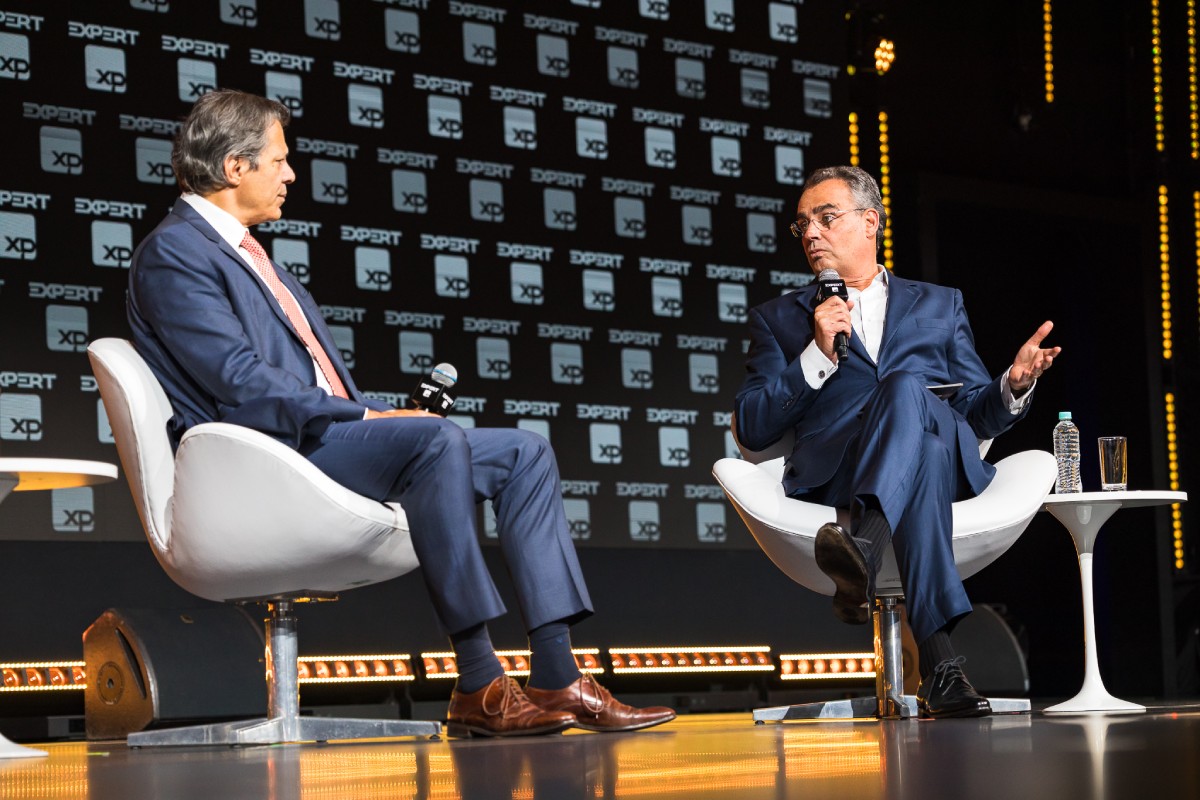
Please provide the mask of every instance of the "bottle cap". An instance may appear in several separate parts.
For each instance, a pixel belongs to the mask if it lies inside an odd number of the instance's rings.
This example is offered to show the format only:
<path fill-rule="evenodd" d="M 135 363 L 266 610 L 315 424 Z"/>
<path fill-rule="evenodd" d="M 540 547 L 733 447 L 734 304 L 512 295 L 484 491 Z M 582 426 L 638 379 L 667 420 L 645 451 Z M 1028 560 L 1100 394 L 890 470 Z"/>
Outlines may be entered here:
<path fill-rule="evenodd" d="M 1058 415 L 1059 420 L 1072 420 L 1072 412 L 1068 411 L 1060 411 Z"/>

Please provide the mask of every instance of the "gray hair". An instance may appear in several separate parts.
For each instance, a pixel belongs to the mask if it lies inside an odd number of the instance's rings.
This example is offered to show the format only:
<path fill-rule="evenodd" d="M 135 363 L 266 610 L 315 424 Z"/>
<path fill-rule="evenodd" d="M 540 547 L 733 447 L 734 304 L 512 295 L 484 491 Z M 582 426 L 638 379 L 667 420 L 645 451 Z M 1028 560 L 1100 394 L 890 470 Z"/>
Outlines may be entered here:
<path fill-rule="evenodd" d="M 853 166 L 834 166 L 817 169 L 810 174 L 804 186 L 805 190 L 829 180 L 841 180 L 848 186 L 855 203 L 860 208 L 868 208 L 876 210 L 880 218 L 879 227 L 880 231 L 886 227 L 887 216 L 878 185 L 873 177 L 863 169 Z M 877 251 L 882 247 L 882 236 L 877 236 Z"/>
<path fill-rule="evenodd" d="M 267 145 L 267 131 L 276 120 L 285 128 L 290 120 L 290 111 L 283 105 L 267 98 L 235 90 L 221 89 L 204 94 L 195 104 L 183 122 L 174 142 L 172 154 L 172 166 L 177 180 L 184 191 L 206 195 L 230 186 L 225 177 L 224 166 L 228 157 L 247 159 L 252 170 L 257 169 L 259 155 Z"/>

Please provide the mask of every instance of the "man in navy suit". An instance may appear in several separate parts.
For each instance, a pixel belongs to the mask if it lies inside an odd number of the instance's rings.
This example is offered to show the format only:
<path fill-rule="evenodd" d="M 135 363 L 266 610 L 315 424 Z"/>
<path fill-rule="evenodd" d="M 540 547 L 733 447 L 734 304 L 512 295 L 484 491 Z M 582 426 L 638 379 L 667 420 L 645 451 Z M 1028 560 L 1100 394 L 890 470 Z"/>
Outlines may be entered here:
<path fill-rule="evenodd" d="M 248 228 L 279 217 L 293 174 L 284 133 L 290 112 L 276 101 L 223 89 L 198 100 L 177 135 L 171 162 L 184 193 L 164 220 L 135 250 L 129 278 L 128 313 L 135 345 L 165 389 L 175 411 L 169 431 L 175 444 L 188 427 L 211 420 L 254 428 L 298 450 L 330 477 L 361 495 L 403 504 L 431 599 L 458 657 L 459 676 L 448 711 L 449 734 L 501 736 L 558 732 L 572 725 L 598 731 L 635 730 L 671 720 L 675 712 L 663 707 L 637 709 L 618 702 L 590 676 L 581 676 L 571 651 L 569 625 L 591 614 L 591 603 L 565 522 L 556 459 L 545 438 L 517 429 L 463 429 L 437 415 L 368 400 L 357 389 L 311 295 L 287 272 L 275 267 Z M 502 672 L 485 623 L 506 611 L 484 563 L 476 533 L 475 506 L 485 498 L 493 501 L 501 548 L 513 579 L 532 650 L 532 674 L 524 690 Z"/>
<path fill-rule="evenodd" d="M 921 716 L 976 716 L 990 713 L 988 702 L 968 683 L 949 639 L 950 631 L 972 609 L 953 562 L 951 502 L 983 492 L 996 471 L 979 456 L 978 441 L 1003 433 L 1027 412 L 1034 382 L 1051 364 L 1061 349 L 1040 347 L 1053 325 L 1046 321 L 1020 349 L 1009 370 L 993 380 L 978 357 L 960 291 L 893 276 L 875 261 L 886 213 L 874 178 L 857 167 L 831 167 L 812 172 L 799 201 L 792 233 L 802 240 L 812 271 L 834 270 L 847 287 L 849 298 L 819 296 L 818 282 L 751 309 L 747 376 L 735 399 L 738 441 L 760 451 L 792 431 L 796 441 L 782 480 L 788 495 L 851 510 L 852 532 L 832 523 L 821 527 L 814 543 L 817 565 L 835 582 L 834 612 L 843 621 L 860 624 L 868 621 L 876 574 L 887 546 L 894 545 L 903 581 L 910 620 L 918 644 L 921 675 L 918 703 Z M 963 384 L 945 400 L 926 387 L 957 383 Z M 848 338 L 846 355 L 840 358 L 835 347 L 839 334 Z"/>

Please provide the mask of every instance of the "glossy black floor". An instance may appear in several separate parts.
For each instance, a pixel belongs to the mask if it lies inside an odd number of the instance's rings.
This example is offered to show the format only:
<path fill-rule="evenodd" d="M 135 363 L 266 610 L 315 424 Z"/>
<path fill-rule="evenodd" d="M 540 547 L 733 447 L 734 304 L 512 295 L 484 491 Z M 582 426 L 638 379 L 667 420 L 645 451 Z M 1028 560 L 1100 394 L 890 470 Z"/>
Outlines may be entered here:
<path fill-rule="evenodd" d="M 123 800 L 150 798 L 201 800 L 248 798 L 436 798 L 552 800 L 567 798 L 834 798 L 971 798 L 1200 798 L 1200 704 L 1153 708 L 1142 714 L 1053 717 L 1039 713 L 968 720 L 867 722 L 800 722 L 754 725 L 748 714 L 692 715 L 647 732 L 607 735 L 576 732 L 549 737 L 501 740 L 403 740 L 245 748 L 127 749 L 122 742 L 47 744 L 48 758 L 0 760 L 0 798 Z"/>

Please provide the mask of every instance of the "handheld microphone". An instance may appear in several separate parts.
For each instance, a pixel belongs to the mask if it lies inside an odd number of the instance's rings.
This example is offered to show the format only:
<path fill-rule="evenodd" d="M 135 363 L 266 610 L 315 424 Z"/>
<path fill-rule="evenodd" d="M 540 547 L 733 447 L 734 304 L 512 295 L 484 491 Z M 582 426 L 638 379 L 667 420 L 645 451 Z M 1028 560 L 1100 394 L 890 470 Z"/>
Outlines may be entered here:
<path fill-rule="evenodd" d="M 831 297 L 839 297 L 844 301 L 849 301 L 849 295 L 845 282 L 835 269 L 822 269 L 817 278 L 819 285 L 817 300 L 818 305 Z M 834 345 L 839 360 L 846 359 L 848 355 L 848 336 L 843 332 L 838 332 L 835 336 Z"/>
<path fill-rule="evenodd" d="M 429 377 L 420 381 L 408 399 L 416 408 L 440 415 L 445 416 L 454 404 L 456 400 L 447 393 L 448 389 L 454 387 L 457 381 L 457 370 L 453 365 L 446 363 L 440 363 L 434 367 Z"/>

